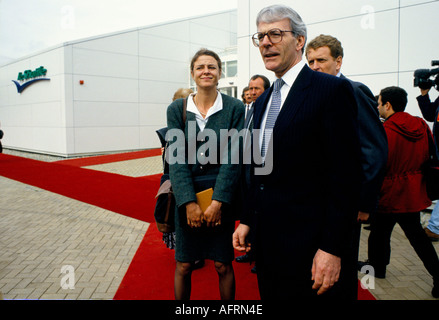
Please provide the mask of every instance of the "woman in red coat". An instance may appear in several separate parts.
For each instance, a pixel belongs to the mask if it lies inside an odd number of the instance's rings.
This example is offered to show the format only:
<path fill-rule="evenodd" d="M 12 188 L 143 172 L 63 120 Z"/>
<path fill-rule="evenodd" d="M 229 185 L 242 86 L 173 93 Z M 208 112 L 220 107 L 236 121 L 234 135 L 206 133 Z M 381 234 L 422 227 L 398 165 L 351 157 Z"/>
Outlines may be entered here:
<path fill-rule="evenodd" d="M 390 261 L 390 253 L 391 249 L 390 242 L 392 231 L 396 223 L 400 225 L 408 239 L 426 268 L 433 278 L 433 287 L 432 294 L 435 298 L 439 298 L 439 260 L 436 252 L 421 226 L 420 219 L 420 212 L 430 206 L 431 202 L 426 193 L 426 187 L 421 168 L 428 158 L 429 149 L 428 144 L 428 136 L 431 132 L 424 120 L 404 112 L 407 102 L 407 93 L 401 87 L 389 87 L 381 90 L 378 102 L 379 115 L 385 119 L 384 126 L 388 140 L 388 159 L 386 169 L 386 175 L 381 190 L 379 203 L 377 212 L 373 219 L 371 231 L 368 241 L 368 262 L 374 269 L 376 277 L 385 278 L 386 268 Z"/>

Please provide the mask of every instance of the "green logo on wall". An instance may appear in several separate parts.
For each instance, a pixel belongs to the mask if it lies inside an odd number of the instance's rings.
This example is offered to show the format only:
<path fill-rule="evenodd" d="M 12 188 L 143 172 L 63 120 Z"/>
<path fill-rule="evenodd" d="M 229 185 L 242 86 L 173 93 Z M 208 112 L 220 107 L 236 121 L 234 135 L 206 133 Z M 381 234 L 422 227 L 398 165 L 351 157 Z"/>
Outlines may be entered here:
<path fill-rule="evenodd" d="M 43 66 L 41 66 L 34 71 L 28 70 L 19 73 L 17 79 L 19 81 L 23 81 L 38 77 L 45 76 L 47 72 L 47 68 L 46 70 Z"/>
<path fill-rule="evenodd" d="M 18 74 L 17 80 L 12 80 L 15 84 L 17 88 L 17 92 L 20 93 L 26 88 L 30 85 L 38 81 L 47 80 L 51 80 L 47 78 L 41 78 L 47 74 L 47 69 L 46 69 L 42 66 L 33 71 L 27 70 Z M 26 81 L 25 83 L 21 84 L 17 81 L 21 81 L 21 82 Z"/>

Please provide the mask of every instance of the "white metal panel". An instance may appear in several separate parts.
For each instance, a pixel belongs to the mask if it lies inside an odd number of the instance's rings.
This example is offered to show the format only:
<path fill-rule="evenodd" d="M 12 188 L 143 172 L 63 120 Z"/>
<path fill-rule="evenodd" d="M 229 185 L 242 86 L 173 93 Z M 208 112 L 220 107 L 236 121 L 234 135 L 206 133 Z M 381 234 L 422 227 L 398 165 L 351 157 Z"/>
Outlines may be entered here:
<path fill-rule="evenodd" d="M 115 102 L 103 102 L 81 101 L 76 101 L 74 104 L 74 123 L 76 128 L 85 127 L 108 127 L 131 126 L 137 126 L 139 123 L 139 116 L 138 103 L 129 103 L 125 102 L 121 103 Z"/>
<path fill-rule="evenodd" d="M 139 127 L 88 127 L 86 128 L 75 128 L 75 136 L 74 140 L 75 146 L 75 153 L 87 153 L 106 152 L 114 150 L 133 150 L 140 149 L 139 142 Z"/>
<path fill-rule="evenodd" d="M 366 29 L 362 25 L 361 16 L 315 24 L 311 25 L 308 29 L 309 41 L 321 34 L 331 35 L 337 38 L 342 44 L 344 51 L 343 65 L 341 69 L 344 74 L 354 75 L 369 74 L 376 74 L 392 72 L 397 72 L 398 68 L 398 11 L 386 11 L 384 12 L 376 13 L 374 17 L 374 26 Z M 384 46 L 376 44 L 386 44 Z"/>
<path fill-rule="evenodd" d="M 180 62 L 171 60 L 151 58 L 139 57 L 139 79 L 144 80 L 158 81 L 169 82 L 184 82 L 188 80 L 188 74 L 190 70 L 190 64 L 188 61 Z"/>
<path fill-rule="evenodd" d="M 158 104 L 169 104 L 174 94 L 177 89 L 182 87 L 181 82 L 169 82 L 149 80 L 139 80 L 139 103 Z"/>
<path fill-rule="evenodd" d="M 403 8 L 401 10 L 400 28 L 401 32 L 400 71 L 412 71 L 418 69 L 428 69 L 432 68 L 431 63 L 432 60 L 439 60 L 439 42 L 437 37 L 432 37 L 439 28 L 439 21 L 438 17 L 439 9 L 439 1 L 437 1 L 415 6 Z"/>
<path fill-rule="evenodd" d="M 74 101 L 98 101 L 105 102 L 103 101 L 112 102 L 138 102 L 138 83 L 137 79 L 132 79 L 112 77 L 85 75 L 80 75 L 74 74 L 73 79 Z M 85 81 L 83 85 L 78 82 L 81 80 Z"/>
<path fill-rule="evenodd" d="M 171 102 L 171 96 L 168 104 L 165 103 L 161 104 L 143 103 L 139 104 L 139 124 L 142 126 L 154 126 L 165 127 L 167 119 L 166 118 L 167 107 Z"/>
<path fill-rule="evenodd" d="M 131 55 L 116 53 L 93 50 L 79 48 L 73 47 L 73 73 L 77 75 L 86 75 L 101 76 L 117 78 L 124 78 L 137 79 L 139 66 L 138 65 L 138 59 L 137 55 Z"/>
<path fill-rule="evenodd" d="M 74 44 L 75 48 L 87 49 L 91 50 L 132 55 L 137 54 L 138 50 L 138 35 L 137 31 L 131 31 L 124 33 L 119 33 L 115 35 L 105 36 L 100 37 L 89 40 L 79 41 Z"/>
<path fill-rule="evenodd" d="M 189 40 L 187 35 L 178 39 L 172 39 L 149 33 L 147 34 L 139 33 L 139 56 L 143 58 L 161 59 L 165 60 L 186 62 L 190 61 Z"/>

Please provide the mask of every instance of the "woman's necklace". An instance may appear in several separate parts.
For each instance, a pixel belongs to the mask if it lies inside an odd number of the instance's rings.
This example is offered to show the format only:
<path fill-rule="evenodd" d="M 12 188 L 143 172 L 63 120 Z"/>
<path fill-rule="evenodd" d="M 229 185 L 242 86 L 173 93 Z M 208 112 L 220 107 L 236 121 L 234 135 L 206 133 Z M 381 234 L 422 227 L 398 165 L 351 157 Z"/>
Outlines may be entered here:
<path fill-rule="evenodd" d="M 199 113 L 205 117 L 207 116 L 207 114 L 200 111 L 199 107 L 198 106 L 197 99 L 197 95 L 194 96 L 194 101 L 198 111 L 201 112 Z"/>

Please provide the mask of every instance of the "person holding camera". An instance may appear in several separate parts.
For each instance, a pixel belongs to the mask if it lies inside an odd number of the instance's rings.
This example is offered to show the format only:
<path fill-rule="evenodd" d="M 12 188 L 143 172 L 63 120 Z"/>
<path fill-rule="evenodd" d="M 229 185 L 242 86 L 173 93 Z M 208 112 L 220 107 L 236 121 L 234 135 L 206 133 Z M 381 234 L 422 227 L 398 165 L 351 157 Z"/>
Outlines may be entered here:
<path fill-rule="evenodd" d="M 418 256 L 433 279 L 433 288 L 431 293 L 434 298 L 439 298 L 439 262 L 437 253 L 421 226 L 420 221 L 420 212 L 424 210 L 431 205 L 431 200 L 427 197 L 426 186 L 421 169 L 428 157 L 429 151 L 428 135 L 430 134 L 427 123 L 422 119 L 411 115 L 405 111 L 407 103 L 407 92 L 402 88 L 393 86 L 385 88 L 380 91 L 378 102 L 378 109 L 381 116 L 385 119 L 384 126 L 388 140 L 388 159 L 386 167 L 386 175 L 381 188 L 378 210 L 371 225 L 371 230 L 368 240 L 368 261 L 359 263 L 363 266 L 368 265 L 373 267 L 375 277 L 386 278 L 386 266 L 390 263 L 391 247 L 391 237 L 395 224 L 398 223 Z"/>
<path fill-rule="evenodd" d="M 420 86 L 421 95 L 417 97 L 418 104 L 423 116 L 426 121 L 433 122 L 433 133 L 436 149 L 436 153 L 439 158 L 439 148 L 438 144 L 439 134 L 439 97 L 432 103 L 429 96 L 429 92 L 431 88 L 431 84 L 427 86 Z M 432 212 L 428 225 L 425 229 L 425 231 L 429 238 L 433 241 L 439 241 L 439 205 L 437 203 Z"/>

